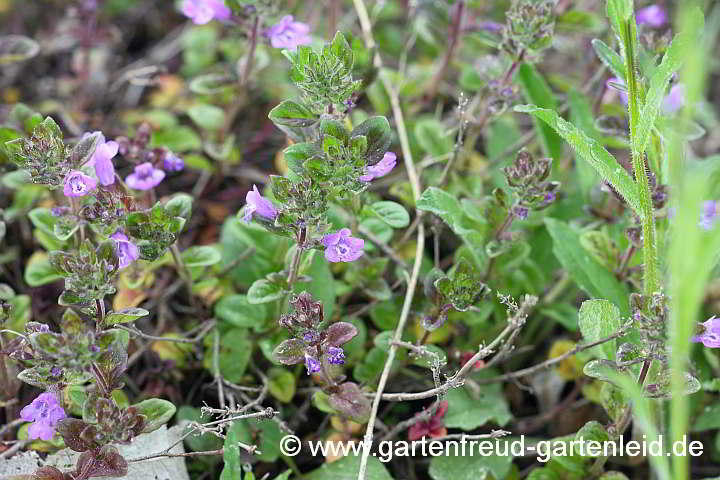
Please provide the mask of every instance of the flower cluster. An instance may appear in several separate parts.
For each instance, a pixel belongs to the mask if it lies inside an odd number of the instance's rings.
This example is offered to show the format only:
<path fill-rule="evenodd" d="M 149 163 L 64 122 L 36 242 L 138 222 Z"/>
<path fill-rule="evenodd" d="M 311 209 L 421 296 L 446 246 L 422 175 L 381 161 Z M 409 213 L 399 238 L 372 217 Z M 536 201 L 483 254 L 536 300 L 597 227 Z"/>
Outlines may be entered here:
<path fill-rule="evenodd" d="M 295 312 L 281 316 L 279 324 L 288 329 L 294 337 L 284 341 L 275 348 L 273 356 L 278 362 L 289 365 L 304 362 L 309 374 L 321 372 L 323 362 L 335 365 L 345 364 L 345 355 L 342 345 L 350 341 L 357 333 L 356 327 L 346 322 L 337 322 L 326 328 L 321 327 L 324 317 L 321 302 L 315 302 L 309 293 L 304 292 L 290 300 Z"/>
<path fill-rule="evenodd" d="M 509 185 L 515 192 L 517 196 L 517 200 L 512 212 L 519 219 L 526 219 L 530 210 L 541 210 L 547 207 L 555 201 L 561 183 L 547 180 L 551 172 L 552 158 L 535 159 L 527 150 L 520 150 L 513 164 L 503 169 L 506 178 Z"/>

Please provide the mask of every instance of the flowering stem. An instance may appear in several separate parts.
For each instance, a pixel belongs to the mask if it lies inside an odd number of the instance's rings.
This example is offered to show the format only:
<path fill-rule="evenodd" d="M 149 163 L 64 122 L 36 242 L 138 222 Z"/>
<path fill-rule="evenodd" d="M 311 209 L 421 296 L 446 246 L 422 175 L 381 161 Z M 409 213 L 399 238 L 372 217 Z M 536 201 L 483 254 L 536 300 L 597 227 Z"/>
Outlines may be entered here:
<path fill-rule="evenodd" d="M 244 69 L 241 81 L 241 86 L 245 86 L 247 84 L 253 65 L 257 42 L 258 33 L 260 21 L 260 16 L 256 15 L 253 20 L 253 24 L 250 36 L 250 46 L 247 60 L 246 60 Z"/>
<path fill-rule="evenodd" d="M 187 267 L 182 259 L 181 254 L 178 247 L 176 243 L 173 243 L 170 248 L 171 254 L 178 271 L 186 286 L 190 300 L 192 301 L 193 298 L 192 293 L 192 279 L 189 271 Z"/>
<path fill-rule="evenodd" d="M 298 236 L 298 240 L 297 244 L 296 249 L 293 254 L 289 271 L 287 281 L 288 285 L 288 289 L 291 291 L 294 284 L 296 280 L 298 275 L 299 267 L 303 252 L 303 248 L 305 241 L 307 237 L 307 229 L 305 226 L 300 232 Z"/>

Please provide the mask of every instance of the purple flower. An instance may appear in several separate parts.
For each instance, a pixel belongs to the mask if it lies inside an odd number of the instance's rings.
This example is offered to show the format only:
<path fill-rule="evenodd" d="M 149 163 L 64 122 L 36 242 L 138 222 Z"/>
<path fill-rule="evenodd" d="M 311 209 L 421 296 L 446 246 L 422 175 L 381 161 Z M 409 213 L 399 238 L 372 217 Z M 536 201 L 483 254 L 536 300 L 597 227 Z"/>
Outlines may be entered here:
<path fill-rule="evenodd" d="M 692 337 L 690 341 L 697 343 L 703 343 L 704 346 L 711 348 L 720 348 L 720 319 L 713 316 L 706 321 L 700 324 L 698 324 L 699 330 L 698 334 Z"/>
<path fill-rule="evenodd" d="M 118 230 L 114 234 L 109 237 L 115 240 L 115 249 L 119 264 L 119 269 L 122 269 L 126 267 L 131 263 L 139 258 L 139 254 L 137 246 L 131 242 L 125 234 Z"/>
<path fill-rule="evenodd" d="M 86 164 L 88 166 L 94 166 L 96 174 L 101 184 L 105 186 L 112 185 L 115 181 L 115 172 L 112 160 L 118 153 L 119 145 L 116 141 L 110 141 L 106 142 L 103 133 L 99 132 L 93 132 L 99 134 L 99 142 L 97 147 L 91 158 Z M 86 133 L 84 136 L 92 135 L 90 133 Z"/>
<path fill-rule="evenodd" d="M 703 203 L 703 210 L 699 224 L 700 227 L 706 230 L 712 229 L 717 219 L 717 213 L 716 202 L 713 200 L 708 200 Z"/>
<path fill-rule="evenodd" d="M 319 336 L 317 332 L 310 330 L 303 334 L 303 339 L 306 343 L 311 344 L 317 342 Z"/>
<path fill-rule="evenodd" d="M 364 175 L 358 178 L 360 181 L 369 182 L 374 179 L 382 177 L 388 174 L 396 165 L 396 155 L 392 152 L 386 152 L 381 160 L 374 165 L 368 166 Z"/>
<path fill-rule="evenodd" d="M 76 170 L 68 173 L 65 178 L 63 192 L 66 197 L 78 197 L 86 195 L 97 187 L 97 183 L 95 179 L 86 175 L 80 171 Z"/>
<path fill-rule="evenodd" d="M 517 219 L 523 220 L 527 219 L 527 218 L 529 214 L 529 210 L 528 208 L 523 206 L 518 205 L 513 208 L 513 213 Z"/>
<path fill-rule="evenodd" d="M 639 25 L 647 25 L 652 28 L 662 28 L 668 21 L 668 14 L 665 8 L 659 5 L 653 4 L 636 12 L 636 20 Z"/>
<path fill-rule="evenodd" d="M 185 168 L 184 160 L 172 153 L 168 153 L 165 157 L 163 161 L 163 166 L 164 170 L 172 172 L 176 172 L 181 171 Z"/>
<path fill-rule="evenodd" d="M 29 422 L 34 422 L 29 426 L 28 434 L 30 439 L 37 439 L 48 440 L 52 439 L 56 425 L 62 419 L 67 418 L 63 409 L 58 403 L 56 396 L 50 392 L 45 392 L 34 399 L 31 404 L 24 407 L 21 411 L 20 415 L 23 420 Z"/>
<path fill-rule="evenodd" d="M 126 181 L 127 185 L 136 190 L 148 190 L 158 185 L 165 177 L 165 172 L 160 169 L 156 169 L 150 162 L 146 162 L 136 166 L 135 165 L 134 172 L 126 177 Z"/>
<path fill-rule="evenodd" d="M 311 374 L 319 372 L 321 368 L 321 365 L 319 361 L 313 357 L 305 353 L 305 363 L 307 370 L 307 374 Z"/>
<path fill-rule="evenodd" d="M 356 238 L 350 237 L 351 231 L 345 228 L 335 233 L 323 235 L 322 242 L 326 248 L 325 253 L 325 258 L 331 262 L 349 262 L 357 260 L 363 254 L 364 240 Z"/>
<path fill-rule="evenodd" d="M 225 5 L 224 0 L 184 0 L 182 6 L 182 13 L 189 18 L 196 24 L 208 24 L 212 19 L 222 20 L 226 20 L 230 18 L 232 13 L 229 7 Z"/>
<path fill-rule="evenodd" d="M 253 190 L 249 191 L 246 196 L 246 204 L 243 219 L 248 224 L 256 213 L 258 215 L 267 219 L 274 219 L 277 215 L 277 211 L 272 202 L 262 196 L 255 185 L 253 185 Z"/>
<path fill-rule="evenodd" d="M 547 205 L 555 201 L 556 199 L 556 194 L 553 192 L 547 192 L 545 196 L 543 201 L 545 205 Z"/>
<path fill-rule="evenodd" d="M 310 28 L 307 24 L 300 22 L 295 22 L 292 15 L 286 15 L 276 24 L 267 29 L 263 34 L 270 39 L 271 45 L 275 48 L 285 48 L 291 50 L 295 50 L 300 45 L 306 45 L 310 43 L 311 39 L 309 35 Z"/>
<path fill-rule="evenodd" d="M 675 84 L 670 90 L 668 94 L 664 99 L 662 105 L 662 109 L 665 114 L 672 114 L 676 112 L 684 106 L 685 102 L 685 89 L 684 85 L 680 84 Z"/>
<path fill-rule="evenodd" d="M 327 358 L 329 363 L 339 365 L 345 363 L 345 357 L 344 350 L 339 347 L 332 347 L 332 346 L 327 349 Z"/>

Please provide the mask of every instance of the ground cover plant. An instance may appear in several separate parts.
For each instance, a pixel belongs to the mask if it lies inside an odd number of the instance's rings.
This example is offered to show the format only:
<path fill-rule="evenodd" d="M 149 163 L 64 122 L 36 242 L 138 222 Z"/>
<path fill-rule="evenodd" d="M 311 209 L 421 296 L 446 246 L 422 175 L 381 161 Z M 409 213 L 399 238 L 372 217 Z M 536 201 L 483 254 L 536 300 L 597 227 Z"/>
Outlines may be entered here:
<path fill-rule="evenodd" d="M 718 288 L 720 165 L 718 65 L 719 4 L 708 0 L 652 3 L 638 0 L 335 0 L 304 2 L 289 0 L 0 0 L 0 444 L 0 479 L 81 480 L 93 478 L 267 480 L 394 479 L 720 479 L 720 306 Z M 473 441 L 492 447 L 482 453 L 410 453 L 401 441 L 439 444 Z M 625 445 L 632 440 L 660 445 L 640 454 L 569 449 L 583 440 Z"/>

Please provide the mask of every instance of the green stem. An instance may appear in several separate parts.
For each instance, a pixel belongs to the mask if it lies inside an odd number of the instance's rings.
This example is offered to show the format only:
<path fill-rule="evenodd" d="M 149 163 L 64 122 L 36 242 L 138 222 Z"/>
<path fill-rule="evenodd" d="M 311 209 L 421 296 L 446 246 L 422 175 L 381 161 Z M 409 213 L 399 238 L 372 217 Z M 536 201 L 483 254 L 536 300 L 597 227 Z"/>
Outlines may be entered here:
<path fill-rule="evenodd" d="M 632 160 L 636 183 L 638 190 L 641 210 L 640 212 L 643 235 L 644 283 L 644 294 L 649 296 L 658 291 L 659 287 L 657 260 L 657 250 L 655 238 L 655 227 L 652 202 L 648 174 L 643 152 L 636 149 L 633 140 L 636 134 L 639 122 L 639 91 L 636 73 L 635 52 L 635 32 L 633 28 L 634 20 L 632 18 L 625 23 L 625 51 L 627 70 L 627 80 L 629 103 L 630 131 L 632 150 Z"/>

